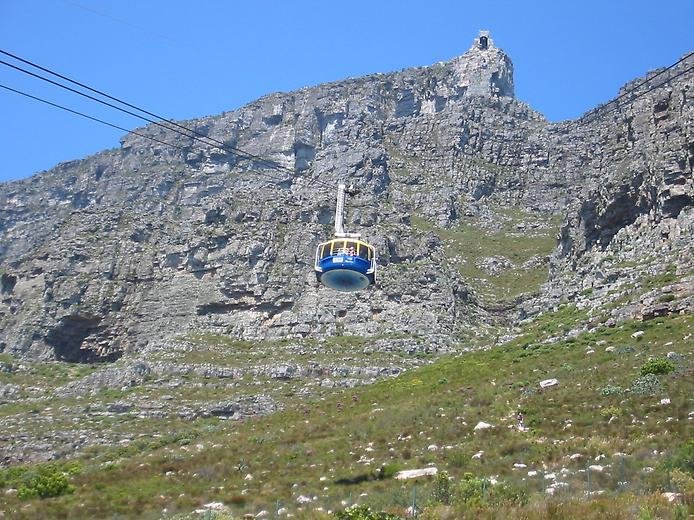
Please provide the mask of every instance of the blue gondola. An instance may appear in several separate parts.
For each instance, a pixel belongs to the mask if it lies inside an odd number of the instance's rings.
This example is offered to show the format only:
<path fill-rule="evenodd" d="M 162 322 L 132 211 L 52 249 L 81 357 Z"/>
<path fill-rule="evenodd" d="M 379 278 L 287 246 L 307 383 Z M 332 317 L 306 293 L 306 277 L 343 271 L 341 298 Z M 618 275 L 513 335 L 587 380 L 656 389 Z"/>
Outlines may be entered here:
<path fill-rule="evenodd" d="M 335 220 L 335 238 L 318 245 L 315 256 L 315 271 L 318 281 L 328 287 L 339 291 L 348 292 L 361 290 L 375 283 L 376 261 L 376 252 L 374 247 L 361 240 L 359 233 L 346 233 L 343 228 L 343 221 L 346 195 L 355 193 L 353 188 L 348 189 L 341 182 L 338 186 Z"/>
<path fill-rule="evenodd" d="M 319 244 L 316 251 L 315 268 L 317 279 L 326 286 L 339 291 L 347 292 L 360 290 L 375 284 L 376 256 L 374 247 L 362 241 L 349 238 L 338 238 Z"/>

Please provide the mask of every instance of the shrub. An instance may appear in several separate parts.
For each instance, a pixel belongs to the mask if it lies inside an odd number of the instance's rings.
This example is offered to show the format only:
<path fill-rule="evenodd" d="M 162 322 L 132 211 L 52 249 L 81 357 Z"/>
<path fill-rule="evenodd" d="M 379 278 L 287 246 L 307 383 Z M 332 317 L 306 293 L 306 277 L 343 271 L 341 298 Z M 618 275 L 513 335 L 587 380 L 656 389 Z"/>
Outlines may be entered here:
<path fill-rule="evenodd" d="M 46 465 L 38 468 L 34 471 L 27 472 L 24 476 L 24 481 L 18 490 L 18 497 L 22 499 L 29 499 L 38 497 L 43 498 L 60 496 L 66 494 L 72 493 L 75 488 L 68 482 L 68 473 L 62 471 L 59 467 L 52 465 Z"/>
<path fill-rule="evenodd" d="M 351 506 L 342 511 L 335 512 L 334 515 L 338 520 L 402 520 L 399 516 L 384 512 L 378 512 L 372 511 L 370 507 L 362 505 L 363 506 Z"/>
<path fill-rule="evenodd" d="M 635 379 L 630 389 L 631 392 L 637 395 L 648 396 L 652 396 L 657 394 L 662 391 L 662 386 L 656 375 L 652 374 L 647 374 Z"/>
<path fill-rule="evenodd" d="M 460 484 L 458 491 L 456 495 L 460 501 L 468 505 L 479 505 L 482 503 L 486 490 L 490 486 L 486 478 L 475 477 L 470 473 L 466 473 L 464 479 Z"/>
<path fill-rule="evenodd" d="M 525 505 L 528 501 L 528 493 L 526 489 L 503 482 L 502 482 L 488 488 L 487 499 L 491 503 L 495 504 L 506 503 L 511 503 L 519 505 Z"/>
<path fill-rule="evenodd" d="M 666 463 L 667 467 L 671 469 L 678 469 L 694 477 L 694 440 L 689 440 L 689 441 L 680 446 L 673 456 Z"/>
<path fill-rule="evenodd" d="M 670 474 L 671 481 L 675 486 L 678 491 L 688 496 L 694 495 L 694 478 L 680 469 L 673 469 Z"/>
<path fill-rule="evenodd" d="M 435 501 L 448 505 L 451 503 L 452 495 L 452 484 L 448 472 L 444 471 L 437 474 L 434 484 L 433 497 Z"/>
<path fill-rule="evenodd" d="M 605 397 L 612 396 L 620 396 L 624 394 L 625 390 L 619 386 L 609 384 L 600 389 L 600 394 Z"/>
<path fill-rule="evenodd" d="M 607 418 L 608 419 L 614 416 L 615 417 L 619 417 L 622 413 L 621 409 L 618 407 L 614 406 L 610 406 L 602 409 L 601 408 L 600 414 L 603 418 Z"/>
<path fill-rule="evenodd" d="M 644 376 L 651 374 L 656 375 L 664 375 L 673 372 L 676 368 L 675 364 L 671 361 L 667 359 L 661 358 L 653 358 L 643 364 L 640 370 L 641 375 Z"/>
<path fill-rule="evenodd" d="M 0 472 L 0 487 L 12 486 L 18 489 L 17 497 L 24 499 L 53 497 L 71 493 L 75 490 L 69 482 L 69 477 L 80 472 L 82 468 L 77 461 L 64 464 L 58 464 L 54 463 L 32 466 L 14 467 Z"/>

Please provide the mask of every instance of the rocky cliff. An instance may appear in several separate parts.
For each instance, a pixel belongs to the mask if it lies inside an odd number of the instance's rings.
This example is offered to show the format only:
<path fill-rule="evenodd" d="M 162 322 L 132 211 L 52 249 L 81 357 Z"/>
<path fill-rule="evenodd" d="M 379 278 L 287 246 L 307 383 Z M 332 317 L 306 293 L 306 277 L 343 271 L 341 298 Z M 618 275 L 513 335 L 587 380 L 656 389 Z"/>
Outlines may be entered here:
<path fill-rule="evenodd" d="M 427 353 L 469 346 L 471 339 L 494 326 L 507 325 L 569 300 L 584 306 L 621 298 L 614 316 L 691 310 L 694 142 L 692 72 L 679 75 L 691 62 L 667 72 L 673 80 L 657 89 L 621 100 L 617 110 L 597 110 L 576 121 L 553 124 L 514 97 L 512 63 L 486 33 L 480 33 L 466 54 L 449 62 L 268 95 L 240 109 L 181 123 L 226 145 L 226 150 L 153 124 L 124 137 L 119 148 L 58 166 L 29 179 L 0 185 L 0 351 L 19 357 L 87 362 L 113 360 L 151 345 L 201 331 L 245 339 L 274 338 L 317 338 L 354 334 L 387 343 L 407 338 Z M 312 272 L 314 247 L 332 233 L 334 187 L 340 179 L 356 185 L 360 193 L 349 201 L 347 227 L 360 232 L 379 252 L 379 280 L 377 288 L 356 294 L 338 294 L 317 284 Z M 640 279 L 672 272 L 672 299 L 662 298 L 663 289 L 638 301 L 627 296 Z M 266 158 L 294 172 L 283 173 L 259 161 L 239 159 L 232 147 Z"/>

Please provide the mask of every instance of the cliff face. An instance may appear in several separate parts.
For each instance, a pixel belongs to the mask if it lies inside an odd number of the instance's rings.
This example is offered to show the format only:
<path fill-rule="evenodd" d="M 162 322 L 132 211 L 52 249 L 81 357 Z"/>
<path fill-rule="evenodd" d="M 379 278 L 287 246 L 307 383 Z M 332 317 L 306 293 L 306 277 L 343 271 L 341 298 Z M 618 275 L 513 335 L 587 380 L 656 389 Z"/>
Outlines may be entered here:
<path fill-rule="evenodd" d="M 191 331 L 211 331 L 244 338 L 308 337 L 347 334 L 386 338 L 396 335 L 417 337 L 429 352 L 450 350 L 491 325 L 507 323 L 597 288 L 596 296 L 607 294 L 620 275 L 618 262 L 639 260 L 631 278 L 671 261 L 683 276 L 691 270 L 692 186 L 692 73 L 687 73 L 608 114 L 560 124 L 548 124 L 541 115 L 513 98 L 512 63 L 483 33 L 464 56 L 434 66 L 343 81 L 265 97 L 238 110 L 182 123 L 205 135 L 297 171 L 288 175 L 153 125 L 137 132 L 176 145 L 175 149 L 129 133 L 120 148 L 61 165 L 31 179 L 0 185 L 0 258 L 2 262 L 0 305 L 0 350 L 19 356 L 76 361 L 115 360 L 127 351 Z M 334 187 L 340 179 L 356 185 L 361 192 L 348 202 L 347 228 L 360 231 L 379 251 L 379 280 L 377 288 L 356 294 L 338 294 L 316 284 L 312 269 L 314 247 L 332 234 Z M 522 248 L 556 235 L 559 241 L 546 288 L 532 299 L 519 294 L 539 288 L 546 268 L 552 247 Z M 492 255 L 484 247 L 503 238 L 502 253 Z M 527 279 L 534 281 L 518 291 L 511 282 Z M 639 262 L 646 250 L 652 262 Z"/>

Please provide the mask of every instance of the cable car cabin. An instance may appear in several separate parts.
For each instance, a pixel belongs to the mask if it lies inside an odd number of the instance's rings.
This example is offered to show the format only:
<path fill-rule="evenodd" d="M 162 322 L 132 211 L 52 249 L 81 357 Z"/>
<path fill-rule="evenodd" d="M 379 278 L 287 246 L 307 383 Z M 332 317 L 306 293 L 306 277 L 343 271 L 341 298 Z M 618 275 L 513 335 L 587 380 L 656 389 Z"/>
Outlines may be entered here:
<path fill-rule="evenodd" d="M 339 291 L 348 292 L 360 290 L 375 283 L 376 255 L 374 247 L 360 240 L 341 238 L 337 238 L 317 245 L 315 261 L 316 278 L 326 286 Z"/>

